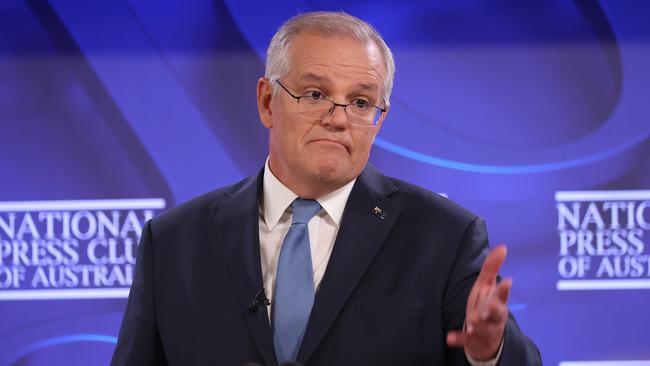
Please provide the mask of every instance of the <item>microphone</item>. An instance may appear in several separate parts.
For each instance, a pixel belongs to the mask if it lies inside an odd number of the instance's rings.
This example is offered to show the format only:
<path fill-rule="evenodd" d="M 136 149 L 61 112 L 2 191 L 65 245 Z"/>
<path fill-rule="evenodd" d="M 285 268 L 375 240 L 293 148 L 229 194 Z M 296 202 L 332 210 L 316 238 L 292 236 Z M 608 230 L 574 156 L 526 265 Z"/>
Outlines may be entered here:
<path fill-rule="evenodd" d="M 254 313 L 257 312 L 258 308 L 263 305 L 267 306 L 271 304 L 270 300 L 266 297 L 265 289 L 263 288 L 258 291 L 253 300 L 249 305 L 248 308 L 249 311 Z"/>

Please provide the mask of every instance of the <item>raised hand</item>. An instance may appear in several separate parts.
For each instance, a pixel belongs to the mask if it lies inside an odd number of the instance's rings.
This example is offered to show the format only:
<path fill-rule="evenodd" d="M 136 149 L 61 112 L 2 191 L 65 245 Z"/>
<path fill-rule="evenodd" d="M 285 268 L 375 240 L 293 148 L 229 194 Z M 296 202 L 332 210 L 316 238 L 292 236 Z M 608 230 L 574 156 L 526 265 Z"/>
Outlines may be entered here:
<path fill-rule="evenodd" d="M 493 359 L 497 354 L 502 341 L 506 322 L 508 318 L 507 300 L 513 283 L 509 277 L 496 284 L 497 274 L 506 257 L 507 251 L 505 245 L 500 245 L 491 251 L 483 264 L 479 275 L 470 293 L 467 303 L 465 325 L 463 330 L 448 332 L 447 337 L 448 346 L 463 348 L 470 357 L 480 361 Z"/>

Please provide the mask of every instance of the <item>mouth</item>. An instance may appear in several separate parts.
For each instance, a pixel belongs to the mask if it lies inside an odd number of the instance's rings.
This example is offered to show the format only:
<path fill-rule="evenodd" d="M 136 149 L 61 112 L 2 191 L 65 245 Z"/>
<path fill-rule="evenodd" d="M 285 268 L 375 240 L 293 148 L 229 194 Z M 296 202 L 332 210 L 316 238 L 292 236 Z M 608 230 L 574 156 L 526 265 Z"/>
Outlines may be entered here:
<path fill-rule="evenodd" d="M 340 142 L 334 140 L 326 139 L 317 139 L 310 141 L 310 144 L 314 143 L 320 146 L 325 147 L 332 148 L 336 148 L 340 149 L 341 148 L 347 150 L 345 151 L 349 151 L 348 147 L 344 144 Z"/>

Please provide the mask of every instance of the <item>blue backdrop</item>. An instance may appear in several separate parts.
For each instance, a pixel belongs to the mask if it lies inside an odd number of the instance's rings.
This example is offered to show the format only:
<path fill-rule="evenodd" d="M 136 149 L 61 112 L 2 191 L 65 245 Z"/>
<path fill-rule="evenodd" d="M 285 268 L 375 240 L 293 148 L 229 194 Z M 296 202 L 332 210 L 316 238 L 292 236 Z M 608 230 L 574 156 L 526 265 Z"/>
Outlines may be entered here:
<path fill-rule="evenodd" d="M 397 70 L 390 114 L 375 142 L 370 161 L 384 172 L 444 194 L 487 219 L 492 243 L 505 242 L 511 249 L 502 274 L 515 278 L 510 305 L 525 332 L 535 340 L 547 365 L 595 365 L 594 361 L 611 361 L 603 365 L 650 365 L 650 140 L 650 1 L 409 1 L 293 1 L 175 0 L 74 1 L 4 0 L 0 12 L 0 365 L 83 365 L 108 363 L 121 321 L 139 226 L 146 218 L 194 196 L 258 172 L 267 154 L 267 134 L 257 118 L 255 82 L 263 74 L 265 48 L 278 26 L 295 13 L 312 10 L 344 10 L 365 19 L 378 28 L 395 54 Z"/>

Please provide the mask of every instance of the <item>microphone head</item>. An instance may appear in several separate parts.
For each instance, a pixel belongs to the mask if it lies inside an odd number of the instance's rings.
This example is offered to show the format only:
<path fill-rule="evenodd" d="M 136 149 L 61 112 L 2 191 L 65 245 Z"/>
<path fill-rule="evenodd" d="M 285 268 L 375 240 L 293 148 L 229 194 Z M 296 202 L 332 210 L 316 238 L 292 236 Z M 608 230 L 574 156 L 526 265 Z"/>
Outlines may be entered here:
<path fill-rule="evenodd" d="M 301 366 L 303 365 L 295 361 L 287 361 L 282 363 L 281 363 L 277 366 Z"/>

